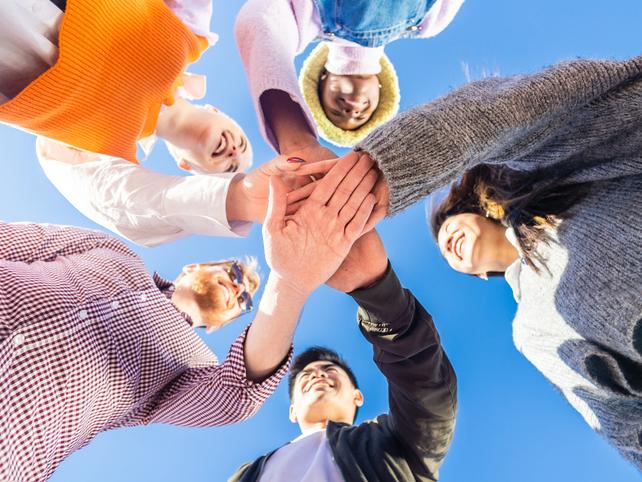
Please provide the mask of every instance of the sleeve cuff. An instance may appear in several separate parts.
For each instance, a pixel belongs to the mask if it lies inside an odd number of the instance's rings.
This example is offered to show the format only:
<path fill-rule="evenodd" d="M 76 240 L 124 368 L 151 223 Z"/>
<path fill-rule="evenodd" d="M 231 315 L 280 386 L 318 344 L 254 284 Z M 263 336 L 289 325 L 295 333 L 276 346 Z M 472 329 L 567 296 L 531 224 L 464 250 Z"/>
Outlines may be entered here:
<path fill-rule="evenodd" d="M 407 318 L 402 315 L 410 308 L 411 296 L 402 286 L 389 262 L 386 271 L 382 279 L 370 287 L 356 290 L 348 294 L 360 305 L 357 315 L 359 323 L 366 331 L 384 334 L 397 332 L 402 327 L 400 322 Z"/>
<path fill-rule="evenodd" d="M 289 369 L 293 354 L 293 346 L 291 346 L 289 351 L 280 366 L 276 368 L 274 372 L 264 380 L 260 382 L 255 382 L 248 379 L 247 374 L 244 355 L 244 343 L 250 326 L 249 324 L 232 345 L 225 361 L 222 377 L 223 384 L 230 386 L 240 387 L 244 388 L 248 396 L 257 403 L 263 403 L 275 390 L 280 382 L 286 375 Z"/>

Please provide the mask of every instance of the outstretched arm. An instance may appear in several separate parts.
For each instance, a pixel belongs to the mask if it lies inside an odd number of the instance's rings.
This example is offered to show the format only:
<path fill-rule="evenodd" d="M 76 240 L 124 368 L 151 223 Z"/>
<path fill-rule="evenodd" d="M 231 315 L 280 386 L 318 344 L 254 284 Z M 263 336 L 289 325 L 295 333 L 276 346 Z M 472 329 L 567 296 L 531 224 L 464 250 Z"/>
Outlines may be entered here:
<path fill-rule="evenodd" d="M 454 429 L 457 405 L 455 373 L 441 346 L 439 336 L 430 316 L 409 291 L 404 290 L 387 260 L 385 249 L 376 231 L 371 231 L 359 239 L 340 268 L 328 282 L 330 286 L 349 293 L 359 305 L 358 318 L 360 328 L 364 336 L 373 346 L 374 360 L 388 381 L 390 411 L 389 416 L 379 417 L 379 423 L 387 424 L 392 432 L 405 448 L 412 450 L 413 455 L 406 457 L 414 473 L 436 480 L 437 472 L 450 445 Z"/>
<path fill-rule="evenodd" d="M 312 10 L 303 13 L 304 18 L 296 18 L 289 1 L 283 0 L 248 0 L 240 11 L 235 24 L 235 35 L 241 58 L 244 65 L 260 126 L 265 139 L 277 152 L 288 153 L 296 150 L 294 144 L 308 144 L 316 141 L 316 128 L 312 117 L 300 93 L 294 62 L 295 56 L 305 48 L 316 36 L 314 29 L 306 27 L 302 36 L 298 23 L 307 24 L 312 22 L 305 15 L 312 17 Z"/>
<path fill-rule="evenodd" d="M 390 410 L 388 418 L 380 418 L 380 423 L 386 423 L 403 445 L 414 452 L 414 457 L 407 457 L 414 472 L 436 480 L 441 465 L 453 438 L 457 407 L 457 390 L 455 373 L 441 345 L 439 336 L 431 317 L 408 290 L 403 289 L 392 268 L 388 267 L 385 276 L 372 287 L 349 293 L 359 305 L 358 319 L 360 328 L 365 338 L 373 345 L 374 359 L 377 365 L 388 381 Z"/>
<path fill-rule="evenodd" d="M 565 62 L 533 74 L 506 78 L 491 78 L 468 84 L 441 98 L 403 113 L 368 136 L 357 148 L 368 153 L 382 170 L 389 194 L 389 214 L 394 214 L 450 182 L 480 162 L 502 164 L 512 168 L 532 170 L 568 161 L 581 174 L 583 166 L 610 163 L 609 172 L 613 174 L 612 168 L 630 174 L 633 162 L 616 165 L 623 159 L 636 159 L 638 172 L 641 164 L 642 86 L 642 56 L 623 62 L 582 60 Z M 579 182 L 595 180 L 590 178 L 573 179 Z"/>

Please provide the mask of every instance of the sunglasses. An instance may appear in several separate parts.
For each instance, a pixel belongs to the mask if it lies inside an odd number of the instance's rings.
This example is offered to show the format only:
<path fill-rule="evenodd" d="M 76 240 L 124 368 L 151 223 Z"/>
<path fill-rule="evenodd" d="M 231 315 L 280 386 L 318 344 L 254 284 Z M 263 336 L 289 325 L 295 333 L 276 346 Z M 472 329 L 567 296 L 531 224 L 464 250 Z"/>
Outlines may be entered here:
<path fill-rule="evenodd" d="M 244 285 L 243 280 L 243 272 L 240 263 L 236 261 L 231 262 L 207 262 L 188 265 L 183 268 L 183 272 L 185 273 L 199 269 L 210 269 L 217 268 L 222 269 L 229 277 L 232 282 L 240 285 Z M 251 312 L 253 309 L 253 300 L 251 295 L 248 291 L 244 291 L 238 296 L 237 301 L 241 310 L 239 316 Z"/>

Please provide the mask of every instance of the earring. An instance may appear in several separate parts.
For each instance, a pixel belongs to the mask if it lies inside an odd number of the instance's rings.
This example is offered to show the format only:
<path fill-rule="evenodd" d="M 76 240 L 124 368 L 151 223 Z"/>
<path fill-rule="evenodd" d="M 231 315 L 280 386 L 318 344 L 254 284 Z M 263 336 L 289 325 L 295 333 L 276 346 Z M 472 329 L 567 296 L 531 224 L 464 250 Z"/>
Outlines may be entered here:
<path fill-rule="evenodd" d="M 321 75 L 320 80 L 325 80 L 327 78 L 327 74 L 325 73 Z"/>
<path fill-rule="evenodd" d="M 382 88 L 382 84 L 378 84 L 378 87 L 381 89 Z"/>

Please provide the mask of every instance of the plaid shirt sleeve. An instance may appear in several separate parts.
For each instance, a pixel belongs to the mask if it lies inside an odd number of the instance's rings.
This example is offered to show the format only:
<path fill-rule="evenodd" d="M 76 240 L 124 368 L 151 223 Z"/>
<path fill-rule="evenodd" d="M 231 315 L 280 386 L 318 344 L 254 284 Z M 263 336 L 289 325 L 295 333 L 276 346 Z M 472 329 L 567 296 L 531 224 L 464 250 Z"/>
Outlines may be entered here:
<path fill-rule="evenodd" d="M 160 397 L 159 401 L 152 412 L 147 418 L 146 423 L 158 422 L 186 426 L 218 426 L 231 424 L 248 419 L 258 411 L 266 400 L 274 391 L 287 372 L 291 361 L 293 349 L 292 347 L 280 366 L 266 379 L 259 383 L 247 379 L 244 357 L 244 344 L 249 325 L 232 345 L 224 363 L 212 366 L 191 368 L 175 379 Z"/>
<path fill-rule="evenodd" d="M 0 239 L 8 242 L 0 242 L 0 259 L 12 262 L 32 263 L 38 261 L 51 261 L 58 257 L 84 253 L 93 249 L 106 248 L 132 256 L 136 256 L 124 243 L 104 233 L 92 230 L 82 229 L 75 227 L 44 224 L 18 223 L 10 223 L 0 222 Z"/>

